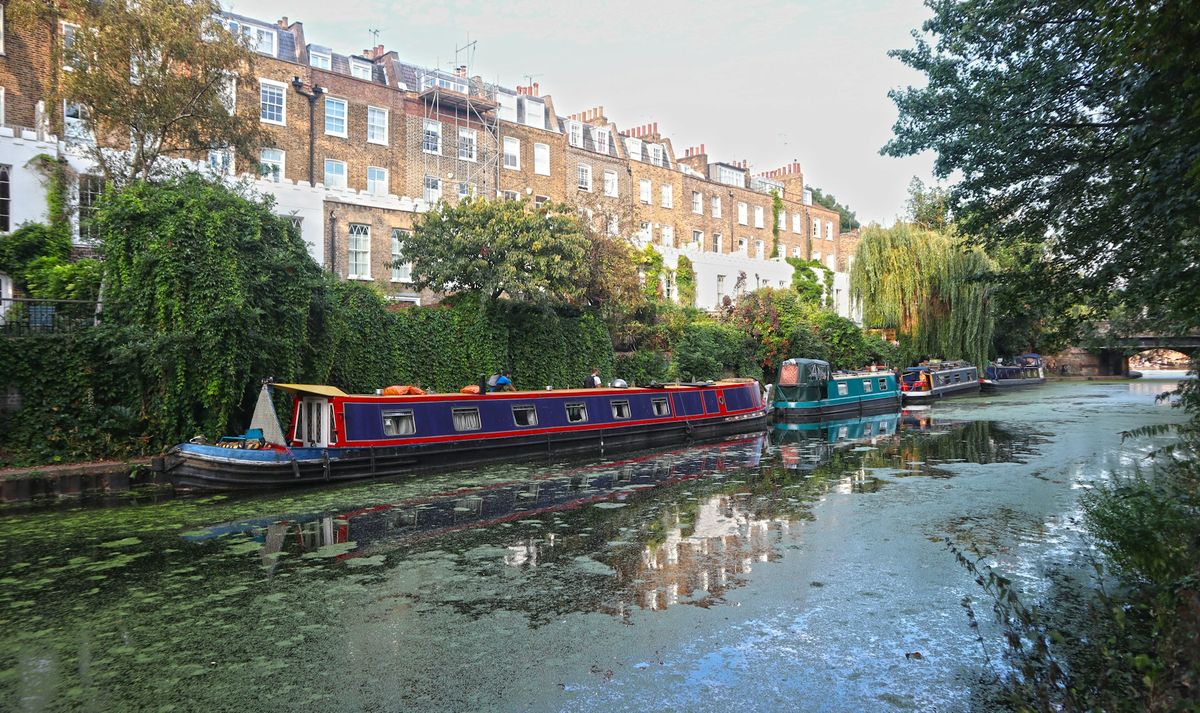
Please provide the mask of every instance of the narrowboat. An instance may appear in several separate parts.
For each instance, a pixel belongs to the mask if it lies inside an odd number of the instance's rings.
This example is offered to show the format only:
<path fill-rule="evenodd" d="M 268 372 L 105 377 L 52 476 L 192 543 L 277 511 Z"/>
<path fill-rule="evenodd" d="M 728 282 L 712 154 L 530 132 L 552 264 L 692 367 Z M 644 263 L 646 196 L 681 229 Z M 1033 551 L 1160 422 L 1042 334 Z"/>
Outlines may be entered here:
<path fill-rule="evenodd" d="M 177 445 L 160 464 L 179 488 L 247 489 L 343 482 L 404 474 L 423 469 L 525 456 L 541 456 L 597 449 L 632 449 L 691 439 L 703 439 L 762 429 L 766 420 L 766 406 L 757 381 L 748 379 L 703 383 L 652 385 L 646 388 L 602 388 L 457 394 L 353 395 L 324 385 L 278 384 L 263 387 L 250 431 L 243 437 L 227 438 L 217 445 L 194 442 Z M 290 429 L 283 435 L 271 406 L 271 386 L 295 397 Z"/>
<path fill-rule="evenodd" d="M 828 362 L 815 359 L 796 358 L 787 360 L 781 366 L 770 398 L 775 419 L 779 421 L 802 421 L 840 416 L 847 417 L 899 411 L 901 401 L 896 376 L 889 371 L 832 372 Z"/>
<path fill-rule="evenodd" d="M 801 423 L 776 423 L 772 426 L 771 441 L 779 450 L 782 463 L 787 468 L 807 471 L 828 463 L 835 451 L 891 439 L 897 434 L 901 416 L 899 412 L 853 418 Z"/>
<path fill-rule="evenodd" d="M 1041 385 L 1046 381 L 1041 357 L 1037 354 L 1030 353 L 1021 355 L 1014 360 L 1014 364 L 990 363 L 985 370 L 985 376 L 980 382 L 982 391 L 997 391 L 1008 388 L 1024 387 Z"/>
<path fill-rule="evenodd" d="M 980 387 L 979 370 L 975 365 L 962 361 L 935 361 L 907 368 L 901 379 L 901 390 L 905 404 L 924 403 L 947 396 L 979 392 Z"/>

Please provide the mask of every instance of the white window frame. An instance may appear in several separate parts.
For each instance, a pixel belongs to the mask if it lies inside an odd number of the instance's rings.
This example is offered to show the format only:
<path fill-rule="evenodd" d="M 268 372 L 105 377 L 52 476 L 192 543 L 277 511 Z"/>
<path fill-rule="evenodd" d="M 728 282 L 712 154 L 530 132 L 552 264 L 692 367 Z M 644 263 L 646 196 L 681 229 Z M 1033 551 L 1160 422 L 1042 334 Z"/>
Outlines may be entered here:
<path fill-rule="evenodd" d="M 712 237 L 713 239 L 713 252 L 719 254 L 723 252 L 723 238 L 722 234 L 718 233 L 714 233 Z"/>
<path fill-rule="evenodd" d="M 659 144 L 651 144 L 650 146 L 651 164 L 658 166 L 664 166 L 665 162 L 664 160 L 665 154 L 664 147 Z"/>
<path fill-rule="evenodd" d="M 764 219 L 764 207 L 755 205 L 754 208 L 754 227 L 759 228 L 765 228 Z"/>
<path fill-rule="evenodd" d="M 744 202 L 738 202 L 737 207 L 737 222 L 741 225 L 748 225 L 748 205 Z"/>
<path fill-rule="evenodd" d="M 802 214 L 794 211 L 792 219 L 792 232 L 799 234 L 803 234 L 803 219 Z"/>
<path fill-rule="evenodd" d="M 465 161 L 476 162 L 478 158 L 478 135 L 477 130 L 467 127 L 459 127 L 458 136 L 458 158 Z M 466 146 L 470 146 L 470 151 L 465 153 L 463 149 Z"/>
<path fill-rule="evenodd" d="M 577 166 L 577 189 L 591 193 L 592 189 L 592 165 L 580 162 Z"/>
<path fill-rule="evenodd" d="M 412 263 L 410 262 L 400 264 L 398 262 L 402 257 L 402 250 L 403 236 L 408 235 L 408 231 L 400 228 L 392 228 L 391 235 L 392 260 L 393 264 L 391 270 L 391 282 L 396 283 L 407 283 L 412 281 Z"/>
<path fill-rule="evenodd" d="M 331 70 L 332 62 L 332 57 L 330 53 L 318 52 L 310 51 L 310 66 L 318 69 L 327 70 Z M 324 63 L 318 63 L 316 58 L 321 58 Z"/>
<path fill-rule="evenodd" d="M 548 144 L 540 143 L 534 143 L 534 174 L 547 176 L 551 175 L 551 167 L 550 148 Z"/>
<path fill-rule="evenodd" d="M 668 247 L 674 247 L 674 237 L 673 226 L 667 226 L 665 225 L 661 227 L 661 237 L 662 245 Z"/>
<path fill-rule="evenodd" d="M 777 228 L 781 231 L 786 231 L 787 226 L 786 215 L 786 211 L 780 210 L 777 216 Z"/>
<path fill-rule="evenodd" d="M 597 153 L 608 154 L 611 140 L 609 129 L 593 128 L 593 135 L 594 142 Z"/>
<path fill-rule="evenodd" d="M 603 174 L 604 184 L 604 195 L 608 197 L 619 197 L 619 188 L 618 177 L 616 171 L 609 170 L 605 170 Z"/>
<path fill-rule="evenodd" d="M 323 180 L 326 188 L 345 188 L 348 186 L 347 165 L 345 161 L 327 158 L 323 160 Z M 337 185 L 329 183 L 330 171 L 331 166 L 341 166 L 341 185 Z"/>
<path fill-rule="evenodd" d="M 208 152 L 207 163 L 210 169 L 219 175 L 230 176 L 235 176 L 235 157 L 232 151 L 226 148 L 210 149 Z"/>
<path fill-rule="evenodd" d="M 430 154 L 441 155 L 442 140 L 442 126 L 440 121 L 429 119 L 423 120 L 422 147 L 422 152 Z M 431 143 L 429 139 L 432 135 L 436 138 L 436 145 L 431 149 Z"/>
<path fill-rule="evenodd" d="M 722 205 L 721 196 L 717 195 L 714 195 L 711 200 L 711 212 L 713 218 L 722 218 Z"/>
<path fill-rule="evenodd" d="M 436 176 L 426 175 L 423 179 L 423 187 L 422 196 L 427 203 L 436 203 L 441 200 L 442 194 L 442 182 L 440 178 Z M 432 180 L 437 186 L 432 189 L 429 184 Z M 431 191 L 435 194 L 431 199 Z"/>
<path fill-rule="evenodd" d="M 692 212 L 695 214 L 702 215 L 704 206 L 703 194 L 698 191 L 692 191 Z"/>
<path fill-rule="evenodd" d="M 324 133 L 327 135 L 345 138 L 348 136 L 348 100 L 336 97 L 326 96 L 324 106 Z M 340 130 L 330 128 L 331 113 L 330 108 L 340 104 L 342 109 L 341 118 L 341 129 Z"/>
<path fill-rule="evenodd" d="M 347 243 L 347 279 L 371 280 L 370 270 L 371 264 L 370 256 L 371 252 L 371 224 L 352 222 L 348 224 Z M 357 250 L 355 246 L 356 237 L 359 241 L 365 239 L 365 249 L 360 241 Z M 355 254 L 360 256 L 360 263 L 356 265 Z M 365 267 L 365 272 L 356 272 L 356 268 Z"/>
<path fill-rule="evenodd" d="M 833 232 L 833 225 L 832 221 L 826 221 L 825 224 L 826 229 L 825 234 L 825 239 L 831 241 L 834 239 Z"/>
<path fill-rule="evenodd" d="M 582 123 L 578 121 L 572 120 L 568 122 L 568 141 L 570 146 L 579 148 L 583 146 L 583 130 Z"/>
<path fill-rule="evenodd" d="M 389 171 L 386 167 L 368 166 L 367 171 L 367 192 L 372 195 L 388 195 L 390 191 L 389 175 Z M 382 190 L 372 190 L 373 182 L 377 188 L 380 186 L 380 179 L 372 180 L 372 171 L 382 172 Z"/>
<path fill-rule="evenodd" d="M 369 81 L 373 81 L 373 64 L 353 58 L 349 59 L 351 75 L 354 78 Z M 365 73 L 365 76 L 361 76 L 355 72 L 358 70 Z"/>
<path fill-rule="evenodd" d="M 388 146 L 390 138 L 390 110 L 386 108 L 377 107 L 369 105 L 367 115 L 367 142 Z M 372 121 L 373 117 L 377 119 L 382 114 L 382 127 L 378 123 Z M 382 128 L 382 139 L 377 135 L 373 137 L 372 133 L 377 131 Z"/>
<path fill-rule="evenodd" d="M 520 171 L 521 166 L 521 161 L 520 150 L 521 144 L 520 139 L 513 137 L 503 137 L 503 157 L 502 161 L 504 169 Z M 510 147 L 515 147 L 515 151 L 510 153 Z M 513 161 L 510 166 L 510 157 L 512 157 Z"/>
<path fill-rule="evenodd" d="M 287 88 L 284 83 L 273 80 L 263 78 L 259 78 L 260 92 L 260 122 L 280 126 L 286 126 L 287 108 Z M 272 119 L 264 117 L 264 93 L 263 95 L 264 86 L 279 91 L 281 99 L 279 105 L 280 119 L 278 120 Z"/>
<path fill-rule="evenodd" d="M 640 179 L 639 184 L 639 199 L 641 203 L 649 205 L 652 201 L 652 182 L 648 179 Z"/>
<path fill-rule="evenodd" d="M 4 37 L 6 27 L 5 6 L 0 3 L 0 55 L 6 54 L 5 50 Z M 0 123 L 2 123 L 1 119 Z"/>
<path fill-rule="evenodd" d="M 285 175 L 286 151 L 276 148 L 264 148 L 260 150 L 260 179 L 275 183 L 281 183 Z M 264 156 L 265 152 L 278 152 L 279 155 L 278 160 L 266 160 Z M 268 167 L 268 170 L 263 174 L 262 167 Z M 278 170 L 271 170 L 276 167 Z"/>
<path fill-rule="evenodd" d="M 0 87 L 0 126 L 5 125 L 6 113 L 6 96 L 4 87 Z M 2 33 L 2 26 L 3 6 L 0 4 L 0 33 Z M 2 34 L 0 34 L 0 48 L 2 48 Z M 0 50 L 0 55 L 4 54 L 2 50 Z"/>
<path fill-rule="evenodd" d="M 673 187 L 669 184 L 660 185 L 660 197 L 661 207 L 670 209 L 673 208 Z"/>
<path fill-rule="evenodd" d="M 699 252 L 704 252 L 704 233 L 700 230 L 692 229 L 692 244 L 695 245 Z"/>
<path fill-rule="evenodd" d="M 765 260 L 765 244 L 763 240 L 759 239 L 754 242 L 755 252 L 755 258 L 759 260 Z"/>
<path fill-rule="evenodd" d="M 812 220 L 812 235 L 813 239 L 818 240 L 820 239 L 820 219 L 815 217 Z"/>
<path fill-rule="evenodd" d="M 273 57 L 277 56 L 277 50 L 278 44 L 277 33 L 272 29 L 254 26 L 244 26 L 242 27 L 250 27 L 255 52 L 267 55 Z M 262 38 L 270 37 L 270 50 L 266 51 L 261 48 Z"/>

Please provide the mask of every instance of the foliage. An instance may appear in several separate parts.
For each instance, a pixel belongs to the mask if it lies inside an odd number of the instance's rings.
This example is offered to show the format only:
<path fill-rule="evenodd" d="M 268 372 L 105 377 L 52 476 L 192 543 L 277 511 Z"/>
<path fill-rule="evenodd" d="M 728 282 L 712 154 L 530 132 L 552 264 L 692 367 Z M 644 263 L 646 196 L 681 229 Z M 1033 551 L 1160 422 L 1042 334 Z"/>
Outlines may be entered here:
<path fill-rule="evenodd" d="M 668 359 L 658 352 L 649 350 L 639 350 L 634 352 L 625 353 L 617 355 L 614 370 L 614 377 L 624 379 L 631 385 L 646 385 L 652 382 L 664 382 L 667 378 L 670 364 Z"/>
<path fill-rule="evenodd" d="M 1151 328 L 1184 331 L 1200 324 L 1200 261 L 1200 121 L 1196 47 L 1200 45 L 1200 3 L 1081 3 L 1074 0 L 980 0 L 973 2 L 926 0 L 933 13 L 913 47 L 891 54 L 929 78 L 925 86 L 892 92 L 900 113 L 886 153 L 901 156 L 933 150 L 937 176 L 962 175 L 951 195 L 961 231 L 996 246 L 1012 243 L 1045 244 L 1051 259 L 1082 277 L 1082 294 L 1107 300 L 1111 295 L 1158 324 Z"/>
<path fill-rule="evenodd" d="M 824 283 L 819 281 L 817 275 L 813 270 L 820 270 L 825 277 L 830 277 L 832 273 L 824 264 L 817 260 L 807 260 L 795 257 L 786 257 L 787 263 L 793 267 L 792 282 L 792 287 L 803 301 L 819 306 L 824 300 L 827 291 Z"/>
<path fill-rule="evenodd" d="M 645 299 L 651 301 L 661 300 L 664 296 L 662 292 L 662 277 L 665 267 L 663 257 L 653 246 L 648 244 L 640 253 L 639 266 L 642 277 L 642 289 Z"/>
<path fill-rule="evenodd" d="M 838 202 L 832 194 L 825 194 L 819 188 L 813 187 L 809 187 L 813 195 L 813 202 L 838 213 L 840 217 L 840 231 L 847 231 L 859 228 L 861 225 L 860 221 L 856 218 L 855 212 Z"/>
<path fill-rule="evenodd" d="M 728 376 L 752 375 L 757 379 L 759 370 L 752 360 L 747 335 L 733 325 L 706 321 L 696 321 L 684 328 L 682 336 L 674 350 L 671 372 L 674 377 L 686 380 L 713 380 Z"/>
<path fill-rule="evenodd" d="M 453 205 L 441 203 L 418 219 L 413 233 L 403 242 L 400 262 L 412 263 L 415 288 L 446 292 L 458 291 L 476 293 L 494 301 L 505 293 L 513 298 L 540 302 L 569 301 L 580 294 L 579 276 L 584 270 L 589 247 L 573 208 L 549 202 L 536 210 L 524 201 L 468 199 Z"/>
<path fill-rule="evenodd" d="M 30 263 L 24 275 L 25 289 L 30 297 L 42 299 L 75 300 L 97 300 L 103 275 L 103 263 L 94 259 L 83 259 L 73 262 L 65 262 L 56 257 L 42 256 Z"/>
<path fill-rule="evenodd" d="M 638 220 L 634 206 L 627 202 L 616 202 L 602 198 L 598 193 L 579 194 L 575 201 L 583 234 L 589 244 L 583 270 L 577 278 L 582 282 L 582 303 L 598 311 L 613 329 L 617 328 L 644 303 L 645 297 L 641 288 L 638 252 L 628 237 L 634 234 Z"/>
<path fill-rule="evenodd" d="M 694 306 L 696 299 L 696 275 L 690 259 L 685 255 L 679 255 L 677 259 L 676 278 L 676 285 L 680 304 L 687 306 Z"/>
<path fill-rule="evenodd" d="M 259 378 L 272 375 L 286 381 L 300 376 L 309 323 L 309 308 L 313 293 L 322 283 L 322 276 L 290 222 L 273 214 L 268 203 L 250 201 L 219 184 L 213 184 L 193 175 L 159 184 L 135 183 L 101 201 L 95 214 L 106 265 L 106 321 L 141 329 L 142 336 L 127 347 L 140 369 L 141 390 L 136 408 L 148 422 L 148 430 L 159 442 L 183 441 L 198 433 L 218 437 L 252 405 Z"/>
<path fill-rule="evenodd" d="M 826 311 L 820 313 L 816 321 L 817 334 L 826 348 L 825 358 L 834 370 L 852 370 L 862 368 L 871 358 L 862 330 L 852 321 L 831 312 Z"/>
<path fill-rule="evenodd" d="M 250 37 L 234 37 L 220 22 L 220 4 L 214 0 L 140 0 L 136 2 L 88 3 L 81 17 L 84 30 L 77 33 L 64 61 L 73 70 L 62 74 L 64 95 L 84 106 L 84 126 L 97 140 L 83 146 L 110 182 L 120 185 L 150 178 L 162 172 L 164 158 L 184 158 L 213 149 L 229 149 L 242 160 L 254 165 L 265 139 L 257 113 L 230 111 L 230 81 L 254 82 Z M 113 143 L 129 146 L 129 152 L 106 150 Z"/>
<path fill-rule="evenodd" d="M 951 226 L 950 209 L 950 194 L 948 189 L 936 186 L 927 188 L 919 177 L 913 177 L 909 183 L 906 210 L 906 219 L 914 225 L 925 230 L 936 231 L 945 231 Z"/>
<path fill-rule="evenodd" d="M 26 289 L 26 274 L 34 263 L 41 259 L 49 258 L 57 262 L 65 261 L 69 257 L 71 248 L 70 237 L 44 224 L 36 223 L 27 223 L 5 237 L 0 243 L 0 270 L 13 278 L 18 289 Z"/>
<path fill-rule="evenodd" d="M 1049 354 L 1058 352 L 1081 338 L 1085 318 L 1094 313 L 1084 305 L 1088 302 L 1098 303 L 1085 295 L 1082 277 L 1048 254 L 1044 243 L 1012 243 L 992 248 L 991 255 L 996 260 L 996 271 L 989 280 L 994 286 L 992 297 L 996 319 L 993 341 L 993 353 L 1001 357 L 1030 352 Z M 1046 289 L 1046 285 L 1053 285 L 1054 289 Z"/>
<path fill-rule="evenodd" d="M 899 336 L 902 360 L 906 362 L 926 357 L 963 358 L 980 365 L 987 361 L 994 331 L 991 285 L 985 279 L 994 271 L 994 263 L 977 248 L 969 248 L 951 235 L 921 229 L 905 222 L 886 229 L 873 225 L 865 229 L 851 271 L 851 289 L 853 298 L 862 305 L 865 324 L 871 327 L 897 328 Z"/>
<path fill-rule="evenodd" d="M 864 333 L 863 336 L 865 353 L 871 363 L 883 364 L 898 369 L 906 365 L 901 363 L 901 355 L 899 347 L 886 340 L 881 336 L 877 334 Z"/>
<path fill-rule="evenodd" d="M 813 357 L 818 350 L 823 358 L 825 346 L 816 335 L 819 312 L 816 307 L 794 291 L 764 288 L 743 296 L 727 317 L 728 322 L 747 336 L 753 359 L 761 371 L 762 378 L 772 381 L 782 360 L 794 357 Z"/>
<path fill-rule="evenodd" d="M 772 202 L 772 208 L 771 227 L 773 239 L 772 245 L 771 256 L 776 256 L 780 254 L 779 244 L 780 226 L 780 218 L 784 212 L 784 208 L 782 198 L 778 190 L 771 190 Z"/>

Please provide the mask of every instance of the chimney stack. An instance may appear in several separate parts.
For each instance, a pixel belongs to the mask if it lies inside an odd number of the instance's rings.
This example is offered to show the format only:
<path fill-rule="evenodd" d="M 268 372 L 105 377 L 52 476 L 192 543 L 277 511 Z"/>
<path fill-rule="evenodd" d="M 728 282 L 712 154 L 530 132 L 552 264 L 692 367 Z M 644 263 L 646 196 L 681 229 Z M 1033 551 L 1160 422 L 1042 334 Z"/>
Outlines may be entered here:
<path fill-rule="evenodd" d="M 459 65 L 456 67 L 455 74 L 456 76 L 462 78 L 467 78 L 467 65 Z"/>

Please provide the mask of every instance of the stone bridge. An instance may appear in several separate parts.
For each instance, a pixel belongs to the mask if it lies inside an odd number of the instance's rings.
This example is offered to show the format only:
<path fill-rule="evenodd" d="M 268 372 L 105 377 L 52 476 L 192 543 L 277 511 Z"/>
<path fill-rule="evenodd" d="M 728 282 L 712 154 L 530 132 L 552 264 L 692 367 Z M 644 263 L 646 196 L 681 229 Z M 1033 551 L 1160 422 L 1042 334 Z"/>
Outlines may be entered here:
<path fill-rule="evenodd" d="M 1047 357 L 1047 372 L 1056 375 L 1110 376 L 1126 376 L 1129 372 L 1129 357 L 1148 350 L 1161 349 L 1177 351 L 1193 359 L 1200 358 L 1200 330 L 1188 334 L 1172 336 L 1147 332 L 1106 339 L 1104 347 L 1071 347 L 1058 354 Z M 1108 331 L 1108 323 L 1096 323 L 1096 333 L 1103 335 Z"/>

